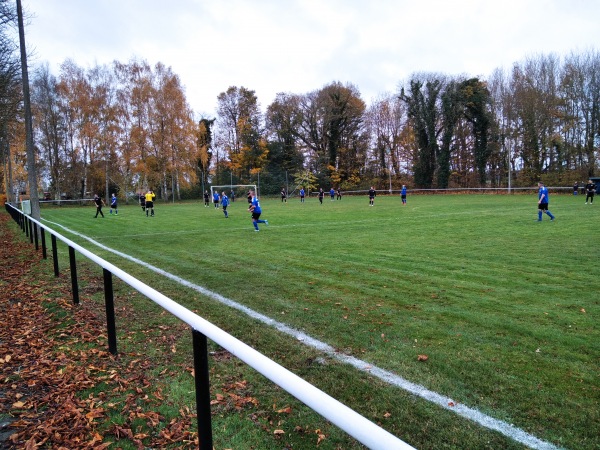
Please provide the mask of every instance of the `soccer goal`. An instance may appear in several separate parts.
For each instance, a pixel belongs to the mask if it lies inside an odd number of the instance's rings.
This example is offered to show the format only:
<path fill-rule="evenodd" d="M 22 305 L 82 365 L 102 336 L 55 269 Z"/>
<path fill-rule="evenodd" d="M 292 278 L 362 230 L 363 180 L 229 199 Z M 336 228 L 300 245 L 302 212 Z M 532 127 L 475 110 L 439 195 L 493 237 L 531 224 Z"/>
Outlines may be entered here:
<path fill-rule="evenodd" d="M 246 199 L 247 197 L 248 191 L 252 190 L 256 192 L 256 185 L 252 184 L 253 185 L 223 185 L 211 186 L 211 202 L 215 191 L 221 196 L 223 190 L 232 202 L 237 199 Z"/>

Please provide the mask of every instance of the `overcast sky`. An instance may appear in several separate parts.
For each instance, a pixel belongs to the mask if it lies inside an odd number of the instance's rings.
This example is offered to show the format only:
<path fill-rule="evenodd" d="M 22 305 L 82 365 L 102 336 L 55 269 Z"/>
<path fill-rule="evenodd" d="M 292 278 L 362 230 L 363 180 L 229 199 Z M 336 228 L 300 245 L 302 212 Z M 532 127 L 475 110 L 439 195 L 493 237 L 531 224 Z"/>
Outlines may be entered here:
<path fill-rule="evenodd" d="M 26 39 L 31 67 L 48 61 L 52 73 L 58 76 L 60 64 L 69 58 L 85 68 L 114 61 L 127 62 L 133 58 L 143 59 L 152 65 L 159 62 L 171 67 L 185 87 L 189 104 L 198 115 L 214 115 L 218 95 L 232 85 L 254 90 L 263 109 L 271 103 L 279 92 L 308 93 L 334 81 L 355 84 L 368 104 L 381 93 L 393 92 L 415 72 L 440 72 L 446 74 L 488 77 L 495 68 L 511 69 L 513 63 L 523 61 L 528 57 L 552 53 L 562 56 L 600 48 L 600 0 L 209 0 L 22 0 L 23 9 L 32 17 L 26 27 Z"/>

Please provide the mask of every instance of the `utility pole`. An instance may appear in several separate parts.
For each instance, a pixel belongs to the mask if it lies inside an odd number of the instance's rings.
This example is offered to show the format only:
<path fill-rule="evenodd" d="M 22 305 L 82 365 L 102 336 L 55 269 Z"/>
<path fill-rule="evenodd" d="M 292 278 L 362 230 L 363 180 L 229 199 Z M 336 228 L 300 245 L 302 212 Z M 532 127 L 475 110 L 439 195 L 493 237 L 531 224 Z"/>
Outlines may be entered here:
<path fill-rule="evenodd" d="M 40 220 L 40 208 L 38 190 L 38 182 L 36 164 L 35 151 L 33 141 L 32 118 L 29 86 L 27 60 L 24 31 L 23 18 L 21 0 L 16 0 L 17 7 L 20 48 L 23 88 L 23 95 L 25 114 L 27 166 L 29 189 L 31 205 L 31 215 L 35 220 Z"/>
<path fill-rule="evenodd" d="M 389 174 L 389 193 L 391 196 L 392 192 L 392 150 L 390 146 L 389 151 L 390 158 L 388 166 Z"/>

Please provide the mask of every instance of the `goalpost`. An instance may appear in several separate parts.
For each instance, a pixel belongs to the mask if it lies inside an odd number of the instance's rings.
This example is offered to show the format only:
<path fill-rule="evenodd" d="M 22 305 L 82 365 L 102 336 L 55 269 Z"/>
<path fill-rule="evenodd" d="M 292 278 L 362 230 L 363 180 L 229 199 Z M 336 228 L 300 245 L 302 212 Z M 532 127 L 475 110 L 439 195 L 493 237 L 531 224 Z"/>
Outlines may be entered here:
<path fill-rule="evenodd" d="M 224 191 L 231 201 L 235 199 L 242 198 L 246 199 L 249 190 L 257 191 L 255 183 L 250 185 L 221 185 L 211 186 L 211 203 L 213 198 L 215 190 L 219 195 Z M 234 192 L 234 197 L 232 200 L 231 192 Z"/>

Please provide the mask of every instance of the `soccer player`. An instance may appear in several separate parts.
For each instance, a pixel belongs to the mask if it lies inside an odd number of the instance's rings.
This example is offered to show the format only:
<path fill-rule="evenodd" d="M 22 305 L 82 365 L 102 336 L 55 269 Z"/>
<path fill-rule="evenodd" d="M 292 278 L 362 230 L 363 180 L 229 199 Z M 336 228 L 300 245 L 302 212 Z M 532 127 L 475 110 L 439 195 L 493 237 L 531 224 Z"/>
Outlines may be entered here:
<path fill-rule="evenodd" d="M 342 196 L 340 188 L 338 186 L 336 193 L 337 191 L 337 200 L 341 200 Z"/>
<path fill-rule="evenodd" d="M 588 180 L 588 183 L 587 183 L 585 188 L 586 192 L 586 197 L 585 204 L 588 204 L 588 200 L 589 198 L 590 204 L 593 204 L 594 195 L 596 190 L 595 185 L 591 180 Z"/>
<path fill-rule="evenodd" d="M 285 189 L 283 188 L 282 187 L 281 194 L 281 201 L 287 203 L 287 194 Z"/>
<path fill-rule="evenodd" d="M 145 210 L 145 194 L 141 193 L 139 195 L 139 199 L 140 205 L 142 209 L 143 213 Z"/>
<path fill-rule="evenodd" d="M 154 215 L 154 209 L 153 204 L 156 196 L 153 191 L 152 189 L 149 189 L 147 193 L 145 195 L 145 206 L 146 214 L 147 218 L 150 210 L 150 216 L 153 217 Z"/>
<path fill-rule="evenodd" d="M 118 215 L 117 198 L 115 193 L 113 193 L 111 199 L 110 209 L 110 213 L 112 216 L 113 208 L 115 211 L 115 215 Z"/>
<path fill-rule="evenodd" d="M 320 187 L 318 194 L 318 198 L 320 202 L 321 205 L 323 203 L 324 193 L 323 189 L 321 188 Z"/>
<path fill-rule="evenodd" d="M 99 213 L 104 219 L 104 215 L 102 211 L 102 207 L 104 204 L 104 202 L 102 198 L 97 194 L 95 194 L 94 198 L 94 202 L 96 206 L 96 215 L 94 216 L 96 219 Z"/>
<path fill-rule="evenodd" d="M 542 221 L 542 216 L 544 212 L 551 218 L 551 221 L 554 221 L 555 217 L 548 209 L 549 199 L 549 194 L 547 189 L 541 181 L 538 184 L 539 191 L 538 192 L 538 221 Z"/>
<path fill-rule="evenodd" d="M 407 201 L 406 202 L 407 189 L 405 185 L 402 186 L 401 194 L 401 198 L 403 206 L 405 206 Z"/>
<path fill-rule="evenodd" d="M 261 220 L 260 217 L 262 212 L 259 201 L 254 191 L 250 191 L 251 199 L 251 203 L 248 211 L 250 211 L 252 215 L 252 221 L 256 232 L 260 231 L 258 227 L 258 223 L 265 223 L 268 227 L 268 220 Z"/>
<path fill-rule="evenodd" d="M 220 203 L 219 195 L 217 191 L 216 190 L 213 194 L 213 200 L 214 206 L 217 210 L 219 207 L 219 201 Z"/>
<path fill-rule="evenodd" d="M 207 190 L 205 190 L 204 195 L 204 205 L 205 207 L 209 207 L 209 194 Z"/>
<path fill-rule="evenodd" d="M 305 197 L 305 191 L 303 187 L 302 186 L 300 190 L 299 194 L 300 192 L 300 197 L 301 203 L 304 203 Z"/>
<path fill-rule="evenodd" d="M 225 218 L 228 218 L 227 206 L 229 205 L 229 199 L 225 193 L 223 190 L 221 198 L 221 203 Z"/>
<path fill-rule="evenodd" d="M 376 192 L 373 186 L 372 185 L 368 193 L 369 197 L 369 206 L 374 206 L 374 199 L 376 195 Z"/>
<path fill-rule="evenodd" d="M 331 187 L 329 192 L 330 192 L 331 201 L 334 201 L 335 199 L 335 191 L 333 187 Z"/>

